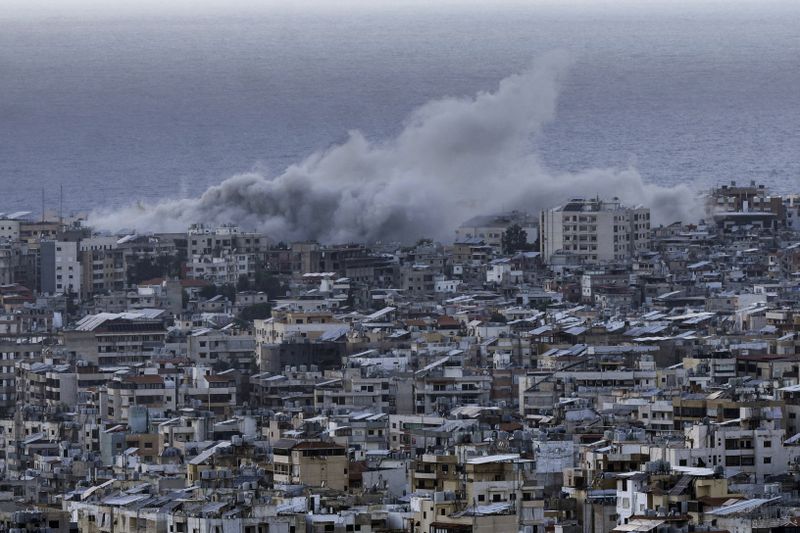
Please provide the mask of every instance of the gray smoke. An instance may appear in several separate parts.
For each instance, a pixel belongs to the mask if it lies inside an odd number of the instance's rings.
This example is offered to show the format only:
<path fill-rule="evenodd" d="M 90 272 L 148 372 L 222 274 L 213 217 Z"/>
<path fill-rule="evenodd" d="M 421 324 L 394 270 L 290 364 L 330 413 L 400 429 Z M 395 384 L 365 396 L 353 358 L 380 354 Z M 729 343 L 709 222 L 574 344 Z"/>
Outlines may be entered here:
<path fill-rule="evenodd" d="M 666 188 L 646 183 L 635 169 L 592 169 L 576 173 L 554 172 L 543 167 L 532 145 L 544 126 L 555 117 L 559 85 L 571 61 L 563 53 L 552 53 L 538 59 L 527 71 L 504 78 L 494 92 L 482 92 L 471 98 L 445 98 L 429 102 L 412 112 L 398 136 L 382 142 L 370 142 L 359 131 L 351 131 L 346 142 L 315 154 L 274 176 L 254 172 L 233 176 L 195 198 L 165 201 L 149 205 L 140 204 L 119 210 L 94 212 L 88 221 L 92 226 L 113 231 L 133 227 L 140 231 L 184 231 L 190 223 L 231 224 L 268 233 L 275 240 L 315 239 L 324 242 L 395 240 L 408 241 L 424 236 L 449 240 L 458 224 L 474 215 L 514 209 L 536 212 L 577 196 L 620 197 L 623 201 L 651 206 L 655 223 L 691 219 L 701 212 L 695 195 L 686 187 Z"/>

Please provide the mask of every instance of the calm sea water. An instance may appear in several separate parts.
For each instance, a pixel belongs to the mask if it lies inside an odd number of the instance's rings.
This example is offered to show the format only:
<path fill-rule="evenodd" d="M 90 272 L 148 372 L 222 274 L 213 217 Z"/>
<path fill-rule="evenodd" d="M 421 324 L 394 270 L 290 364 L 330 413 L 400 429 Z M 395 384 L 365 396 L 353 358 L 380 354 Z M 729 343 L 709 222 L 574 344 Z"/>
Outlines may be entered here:
<path fill-rule="evenodd" d="M 550 168 L 571 170 L 600 166 L 636 166 L 648 181 L 664 184 L 759 180 L 781 191 L 800 189 L 800 3 L 753 4 L 689 4 L 683 7 L 599 8 L 511 7 L 492 10 L 475 7 L 432 7 L 248 13 L 211 16 L 185 15 L 91 19 L 59 18 L 0 19 L 0 211 L 40 208 L 41 188 L 45 188 L 49 208 L 56 208 L 58 185 L 64 186 L 66 210 L 86 210 L 96 207 L 195 195 L 235 173 L 261 167 L 274 171 L 342 139 L 348 129 L 360 129 L 372 140 L 395 135 L 410 110 L 432 98 L 492 89 L 500 78 L 523 68 L 535 55 L 558 48 L 568 49 L 577 60 L 562 90 L 558 116 L 539 141 L 539 149 Z"/>

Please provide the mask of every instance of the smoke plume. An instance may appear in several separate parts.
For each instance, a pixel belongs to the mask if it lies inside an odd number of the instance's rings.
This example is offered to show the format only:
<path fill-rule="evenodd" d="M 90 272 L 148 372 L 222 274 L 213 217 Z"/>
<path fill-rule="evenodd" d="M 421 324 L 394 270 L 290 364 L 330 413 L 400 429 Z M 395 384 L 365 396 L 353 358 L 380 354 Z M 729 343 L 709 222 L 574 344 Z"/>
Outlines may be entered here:
<path fill-rule="evenodd" d="M 592 169 L 575 173 L 554 172 L 544 167 L 532 146 L 535 139 L 555 116 L 559 86 L 571 61 L 563 53 L 551 53 L 536 60 L 529 69 L 501 80 L 494 92 L 482 92 L 471 98 L 443 98 L 426 103 L 411 113 L 397 137 L 381 142 L 370 141 L 357 131 L 351 131 L 346 141 L 287 168 L 282 174 L 270 176 L 255 172 L 236 175 L 205 191 L 201 196 L 92 213 L 88 222 L 95 227 L 113 231 L 133 227 L 140 231 L 183 231 L 192 223 L 220 224 L 229 223 L 266 232 L 275 240 L 289 241 L 311 239 L 327 242 L 394 240 L 408 241 L 424 236 L 450 240 L 457 225 L 474 215 L 516 209 L 532 212 L 555 206 L 573 197 L 620 197 L 623 201 L 650 206 L 654 223 L 691 219 L 698 210 L 696 196 L 686 187 L 666 188 L 646 183 L 635 169 Z"/>

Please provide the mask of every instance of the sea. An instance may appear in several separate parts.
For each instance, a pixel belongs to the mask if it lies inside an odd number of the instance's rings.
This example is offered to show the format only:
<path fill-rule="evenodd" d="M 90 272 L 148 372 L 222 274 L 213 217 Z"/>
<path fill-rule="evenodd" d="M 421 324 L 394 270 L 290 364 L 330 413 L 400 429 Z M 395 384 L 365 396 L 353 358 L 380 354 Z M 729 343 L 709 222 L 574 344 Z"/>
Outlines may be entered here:
<path fill-rule="evenodd" d="M 559 49 L 568 51 L 574 62 L 562 86 L 556 117 L 536 140 L 536 148 L 548 168 L 572 171 L 595 167 L 636 167 L 646 181 L 666 185 L 686 183 L 699 188 L 755 180 L 779 192 L 800 192 L 800 2 L 741 1 L 533 2 L 440 2 L 344 4 L 329 3 L 249 5 L 241 8 L 149 10 L 137 12 L 0 12 L 0 211 L 41 211 L 42 191 L 47 210 L 57 210 L 63 188 L 63 210 L 68 213 L 194 196 L 234 174 L 255 169 L 277 174 L 289 165 L 345 139 L 348 130 L 359 130 L 375 141 L 393 137 L 414 108 L 432 99 L 493 90 L 501 79 L 526 67 L 536 56 Z"/>

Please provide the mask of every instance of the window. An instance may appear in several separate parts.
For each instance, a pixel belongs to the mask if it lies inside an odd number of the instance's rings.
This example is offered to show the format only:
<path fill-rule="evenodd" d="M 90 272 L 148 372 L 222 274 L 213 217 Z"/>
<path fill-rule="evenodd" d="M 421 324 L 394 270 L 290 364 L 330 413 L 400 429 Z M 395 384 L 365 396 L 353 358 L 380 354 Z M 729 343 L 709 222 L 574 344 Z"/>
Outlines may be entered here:
<path fill-rule="evenodd" d="M 771 457 L 764 457 L 763 460 L 763 464 L 771 464 Z"/>

